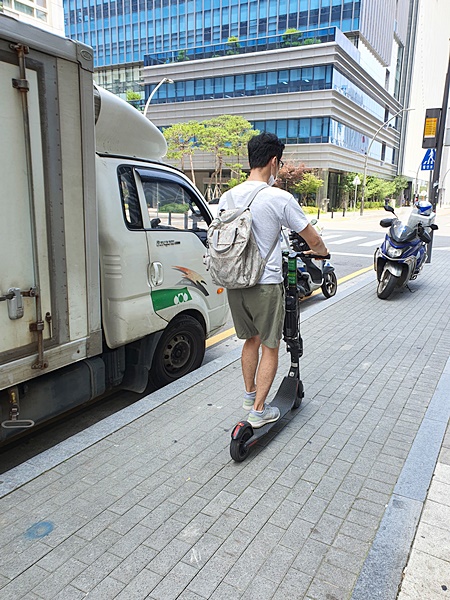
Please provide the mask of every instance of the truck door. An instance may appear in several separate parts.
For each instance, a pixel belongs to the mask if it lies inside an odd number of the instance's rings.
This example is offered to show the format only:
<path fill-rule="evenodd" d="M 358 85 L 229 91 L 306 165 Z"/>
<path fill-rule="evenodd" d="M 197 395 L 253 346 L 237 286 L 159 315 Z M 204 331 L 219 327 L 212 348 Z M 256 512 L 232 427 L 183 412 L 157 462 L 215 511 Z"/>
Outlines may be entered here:
<path fill-rule="evenodd" d="M 36 336 L 33 329 L 36 318 L 35 300 L 33 291 L 38 280 L 43 318 L 52 313 L 50 294 L 49 258 L 45 200 L 44 165 L 38 86 L 36 72 L 29 70 L 27 74 L 30 87 L 28 98 L 30 133 L 28 142 L 24 134 L 24 122 L 19 93 L 11 84 L 12 80 L 18 77 L 18 69 L 16 65 L 0 61 L 0 86 L 2 90 L 0 106 L 0 118 L 2 167 L 2 179 L 0 233 L 1 254 L 0 267 L 0 356 L 3 362 L 25 355 L 35 342 Z M 27 171 L 27 143 L 33 156 L 33 172 Z M 49 339 L 50 327 L 46 325 L 44 331 L 44 339 Z M 33 177 L 29 183 L 27 176 Z"/>
<path fill-rule="evenodd" d="M 205 253 L 206 231 L 210 217 L 197 191 L 182 176 L 168 170 L 153 168 L 137 168 L 135 172 L 139 194 L 144 203 L 144 226 L 146 230 L 149 256 L 149 279 L 154 310 L 168 322 L 181 311 L 197 310 L 204 316 L 207 330 L 209 330 L 211 315 L 217 307 L 223 306 L 223 298 L 217 294 L 217 287 L 213 283 L 203 264 L 203 257 Z"/>

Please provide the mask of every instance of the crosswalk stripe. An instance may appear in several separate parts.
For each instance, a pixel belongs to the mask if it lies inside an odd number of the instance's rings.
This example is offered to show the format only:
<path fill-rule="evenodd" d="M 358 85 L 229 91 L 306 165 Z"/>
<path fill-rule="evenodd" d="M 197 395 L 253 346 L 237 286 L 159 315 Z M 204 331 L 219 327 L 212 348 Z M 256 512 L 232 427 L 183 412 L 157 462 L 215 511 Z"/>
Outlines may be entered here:
<path fill-rule="evenodd" d="M 369 241 L 370 242 L 366 242 L 359 244 L 358 245 L 358 246 L 365 247 L 369 247 L 375 245 L 381 244 L 384 240 L 386 238 L 381 238 L 381 239 Z"/>
<path fill-rule="evenodd" d="M 360 257 L 368 257 L 373 259 L 373 254 L 352 253 L 350 252 L 339 252 L 331 251 L 331 259 L 332 261 L 334 256 L 341 256 Z"/>
<path fill-rule="evenodd" d="M 339 245 L 365 239 L 365 237 L 357 236 L 353 237 L 352 237 L 341 240 L 339 240 L 332 242 L 335 245 Z"/>
<path fill-rule="evenodd" d="M 332 240 L 330 239 L 337 238 L 341 238 L 342 236 L 342 234 L 336 234 L 332 235 L 326 235 L 322 236 L 325 241 Z"/>

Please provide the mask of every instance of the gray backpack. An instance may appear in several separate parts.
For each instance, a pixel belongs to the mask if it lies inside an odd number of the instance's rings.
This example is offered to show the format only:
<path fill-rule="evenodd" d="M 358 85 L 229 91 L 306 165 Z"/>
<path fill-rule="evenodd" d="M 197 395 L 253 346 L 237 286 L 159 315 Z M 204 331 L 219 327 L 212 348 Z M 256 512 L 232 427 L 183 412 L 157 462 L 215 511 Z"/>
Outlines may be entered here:
<path fill-rule="evenodd" d="M 278 240 L 278 235 L 264 260 L 262 257 L 252 231 L 252 216 L 250 210 L 250 206 L 258 192 L 267 187 L 267 184 L 263 184 L 251 193 L 246 203 L 240 208 L 236 210 L 233 199 L 231 190 L 228 194 L 228 204 L 231 209 L 222 211 L 211 223 L 207 231 L 208 252 L 205 263 L 215 284 L 228 289 L 236 289 L 252 287 L 257 284 L 263 273 L 266 264 L 275 247 Z"/>

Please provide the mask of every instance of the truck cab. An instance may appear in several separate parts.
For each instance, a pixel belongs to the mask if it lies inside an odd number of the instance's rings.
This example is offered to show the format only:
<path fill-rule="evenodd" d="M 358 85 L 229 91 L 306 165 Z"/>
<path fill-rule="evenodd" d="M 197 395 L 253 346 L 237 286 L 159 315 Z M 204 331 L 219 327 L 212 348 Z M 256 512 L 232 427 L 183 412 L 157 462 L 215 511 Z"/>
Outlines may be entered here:
<path fill-rule="evenodd" d="M 0 267 L 0 444 L 40 423 L 93 400 L 116 388 L 144 392 L 150 379 L 157 387 L 169 383 L 200 366 L 204 356 L 206 340 L 225 324 L 227 313 L 226 292 L 213 283 L 203 264 L 207 227 L 212 217 L 202 196 L 185 174 L 162 162 L 167 148 L 163 134 L 133 106 L 93 84 L 93 55 L 89 46 L 53 35 L 0 14 L 0 110 L 2 173 L 0 248 L 3 258 Z"/>

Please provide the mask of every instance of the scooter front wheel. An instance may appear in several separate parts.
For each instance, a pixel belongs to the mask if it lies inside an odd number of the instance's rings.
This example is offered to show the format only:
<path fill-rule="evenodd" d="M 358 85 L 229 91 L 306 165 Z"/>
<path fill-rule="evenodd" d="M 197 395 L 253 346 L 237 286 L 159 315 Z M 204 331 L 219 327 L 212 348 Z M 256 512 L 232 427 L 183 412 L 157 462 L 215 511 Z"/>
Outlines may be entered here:
<path fill-rule="evenodd" d="M 386 269 L 382 274 L 377 287 L 377 294 L 380 299 L 386 299 L 390 296 L 397 285 L 400 277 L 395 276 Z"/>
<path fill-rule="evenodd" d="M 321 288 L 323 293 L 326 298 L 329 298 L 335 295 L 337 290 L 337 280 L 334 270 L 325 274 L 323 282 Z"/>

